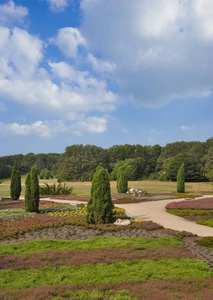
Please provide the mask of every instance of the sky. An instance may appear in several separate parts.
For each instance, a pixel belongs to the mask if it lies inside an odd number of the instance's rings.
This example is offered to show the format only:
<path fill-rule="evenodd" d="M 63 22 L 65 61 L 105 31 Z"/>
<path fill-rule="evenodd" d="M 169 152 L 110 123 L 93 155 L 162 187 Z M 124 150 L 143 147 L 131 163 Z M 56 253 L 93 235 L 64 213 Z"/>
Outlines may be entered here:
<path fill-rule="evenodd" d="M 178 141 L 204 141 L 213 136 L 213 7 L 212 0 L 31 0 L 0 0 L 0 156 L 17 154 L 38 153 L 63 153 L 66 147 L 74 144 L 95 145 L 105 148 L 120 144 L 162 145 Z"/>

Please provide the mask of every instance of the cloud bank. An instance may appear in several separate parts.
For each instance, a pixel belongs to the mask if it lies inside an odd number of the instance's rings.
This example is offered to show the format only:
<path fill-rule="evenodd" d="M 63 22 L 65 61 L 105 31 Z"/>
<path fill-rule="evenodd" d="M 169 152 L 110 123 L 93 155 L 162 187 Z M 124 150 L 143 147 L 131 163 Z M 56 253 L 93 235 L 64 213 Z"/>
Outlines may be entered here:
<path fill-rule="evenodd" d="M 91 51 L 101 53 L 103 58 L 114 63 L 116 67 L 113 73 L 113 77 L 121 89 L 125 97 L 140 105 L 147 107 L 160 107 L 176 99 L 182 99 L 190 97 L 203 97 L 208 96 L 212 93 L 213 69 L 209 63 L 212 59 L 213 35 L 213 8 L 211 0 L 181 0 L 136 0 L 132 1 L 124 0 L 105 0 L 99 1 L 82 0 L 81 7 L 83 14 L 83 20 L 81 31 Z"/>

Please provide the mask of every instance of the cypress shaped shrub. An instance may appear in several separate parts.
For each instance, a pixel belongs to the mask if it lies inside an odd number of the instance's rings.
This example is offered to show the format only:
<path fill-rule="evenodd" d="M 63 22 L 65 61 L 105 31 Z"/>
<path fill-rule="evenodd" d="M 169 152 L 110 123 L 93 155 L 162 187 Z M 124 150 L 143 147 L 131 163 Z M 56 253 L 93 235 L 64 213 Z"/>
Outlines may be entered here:
<path fill-rule="evenodd" d="M 180 193 L 184 193 L 185 191 L 185 172 L 184 163 L 183 163 L 180 168 L 177 175 L 177 192 Z"/>
<path fill-rule="evenodd" d="M 118 193 L 126 193 L 128 189 L 128 178 L 125 167 L 121 166 L 121 168 L 120 166 L 118 170 L 117 181 L 117 189 Z"/>
<path fill-rule="evenodd" d="M 25 193 L 25 210 L 29 212 L 38 212 L 39 202 L 39 184 L 37 170 L 35 166 L 31 168 L 31 173 L 29 174 L 28 172 L 25 183 L 26 188 Z"/>
<path fill-rule="evenodd" d="M 110 223 L 114 222 L 114 214 L 113 212 L 114 204 L 112 203 L 111 194 L 110 184 L 108 171 L 101 166 L 100 165 L 97 169 L 95 174 L 93 178 L 91 190 L 91 196 L 88 202 L 87 209 L 88 212 L 86 218 L 87 222 L 90 223 L 97 224 Z"/>
<path fill-rule="evenodd" d="M 15 161 L 12 171 L 11 180 L 10 191 L 11 199 L 14 200 L 18 200 L 20 196 L 21 192 L 21 178 L 20 173 L 17 166 L 17 164 Z"/>
<path fill-rule="evenodd" d="M 31 198 L 31 175 L 29 172 L 26 177 L 25 184 L 25 203 L 24 201 L 25 207 L 25 211 L 28 212 L 32 212 L 32 206 L 31 208 L 32 203 Z"/>

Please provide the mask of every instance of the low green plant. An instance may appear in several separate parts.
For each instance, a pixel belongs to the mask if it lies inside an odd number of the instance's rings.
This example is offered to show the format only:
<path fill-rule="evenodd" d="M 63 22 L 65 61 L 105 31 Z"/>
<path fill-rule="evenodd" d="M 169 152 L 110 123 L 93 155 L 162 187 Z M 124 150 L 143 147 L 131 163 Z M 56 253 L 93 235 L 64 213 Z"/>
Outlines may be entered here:
<path fill-rule="evenodd" d="M 202 220 L 199 220 L 195 223 L 199 224 L 211 227 L 213 227 L 213 219 L 211 219 L 206 221 Z"/>
<path fill-rule="evenodd" d="M 177 278 L 209 278 L 213 277 L 213 272 L 203 261 L 196 259 L 165 259 L 156 261 L 150 260 L 128 261 L 111 264 L 104 263 L 90 264 L 86 264 L 79 266 L 69 265 L 71 266 L 63 266 L 57 269 L 55 268 L 47 267 L 39 269 L 16 270 L 6 269 L 0 270 L 0 289 L 18 289 L 32 287 L 37 287 L 45 285 L 53 285 L 62 283 L 66 285 L 73 284 L 92 284 L 99 285 L 105 283 L 113 283 L 132 280 L 133 281 L 149 281 L 160 280 L 168 278 L 174 279 Z"/>
<path fill-rule="evenodd" d="M 181 246 L 182 242 L 176 237 L 164 237 L 156 239 L 150 238 L 123 237 L 115 237 L 102 236 L 84 240 L 57 240 L 53 239 L 43 240 L 37 240 L 19 243 L 13 244 L 0 244 L 0 257 L 4 256 L 13 255 L 35 253 L 39 253 L 52 250 L 63 251 L 74 249 L 82 249 L 89 250 L 107 248 L 125 248 L 134 246 L 145 247 L 158 247 Z"/>
<path fill-rule="evenodd" d="M 174 215 L 178 216 L 191 215 L 197 215 L 204 216 L 213 215 L 213 211 L 207 210 L 203 210 L 187 209 L 168 209 L 167 212 Z"/>
<path fill-rule="evenodd" d="M 213 248 L 213 237 L 204 237 L 200 239 L 197 239 L 194 241 L 200 245 L 207 247 Z"/>
<path fill-rule="evenodd" d="M 45 183 L 45 186 L 40 186 L 39 190 L 41 195 L 54 195 L 67 194 L 71 194 L 73 189 L 74 188 L 66 186 L 66 183 L 65 182 L 63 186 L 60 181 L 58 185 L 55 184 L 55 183 L 52 185 L 48 185 L 50 184 Z"/>
<path fill-rule="evenodd" d="M 20 219 L 24 218 L 31 217 L 35 216 L 36 214 L 35 212 L 31 213 L 32 212 L 27 212 L 23 209 L 19 208 L 9 208 L 11 209 L 0 210 L 0 219 L 5 220 L 13 220 Z"/>

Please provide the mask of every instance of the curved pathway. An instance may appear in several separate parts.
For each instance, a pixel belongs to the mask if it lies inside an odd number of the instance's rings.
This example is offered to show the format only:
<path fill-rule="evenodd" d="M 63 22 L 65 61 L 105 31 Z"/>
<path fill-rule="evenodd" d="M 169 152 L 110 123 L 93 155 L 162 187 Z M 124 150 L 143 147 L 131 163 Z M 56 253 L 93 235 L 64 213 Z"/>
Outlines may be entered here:
<path fill-rule="evenodd" d="M 190 221 L 186 220 L 181 217 L 175 216 L 166 212 L 165 206 L 169 203 L 174 202 L 179 202 L 185 199 L 171 199 L 169 200 L 162 200 L 150 202 L 146 202 L 134 204 L 127 204 L 115 205 L 122 208 L 123 208 L 128 216 L 132 218 L 138 219 L 142 219 L 148 221 L 152 221 L 161 225 L 166 228 L 168 228 L 179 231 L 185 231 L 190 232 L 199 236 L 213 236 L 213 228 L 208 226 L 200 225 Z M 209 196 L 205 196 L 205 198 L 207 197 Z"/>

